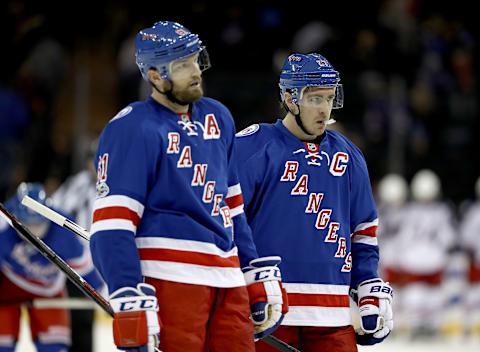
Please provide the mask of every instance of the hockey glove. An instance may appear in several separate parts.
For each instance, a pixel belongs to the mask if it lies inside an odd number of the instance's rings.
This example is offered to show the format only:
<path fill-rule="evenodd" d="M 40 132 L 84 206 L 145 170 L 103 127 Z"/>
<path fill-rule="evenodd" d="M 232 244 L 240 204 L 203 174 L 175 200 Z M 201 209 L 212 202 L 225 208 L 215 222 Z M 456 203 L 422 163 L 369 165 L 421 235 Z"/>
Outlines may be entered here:
<path fill-rule="evenodd" d="M 160 338 L 160 329 L 158 315 L 158 305 L 154 287 L 144 283 L 139 283 L 136 288 L 128 287 L 124 287 L 117 290 L 110 295 L 110 303 L 114 312 L 113 329 L 114 340 L 115 344 L 119 349 L 138 352 L 153 352 L 159 344 Z"/>
<path fill-rule="evenodd" d="M 351 290 L 352 299 L 357 302 L 359 310 L 361 328 L 357 332 L 357 343 L 360 345 L 372 345 L 383 341 L 390 333 L 393 328 L 393 314 L 392 310 L 393 290 L 388 283 L 383 282 L 379 277 L 375 279 L 367 280 L 359 284 L 358 291 Z"/>
<path fill-rule="evenodd" d="M 280 325 L 284 316 L 288 311 L 288 301 L 286 292 L 282 286 L 281 281 L 281 275 L 278 266 L 281 262 L 281 258 L 277 256 L 271 256 L 251 260 L 248 266 L 242 269 L 244 273 L 246 283 L 249 296 L 251 311 L 251 318 L 254 324 L 254 335 L 255 339 L 261 339 L 275 331 Z"/>

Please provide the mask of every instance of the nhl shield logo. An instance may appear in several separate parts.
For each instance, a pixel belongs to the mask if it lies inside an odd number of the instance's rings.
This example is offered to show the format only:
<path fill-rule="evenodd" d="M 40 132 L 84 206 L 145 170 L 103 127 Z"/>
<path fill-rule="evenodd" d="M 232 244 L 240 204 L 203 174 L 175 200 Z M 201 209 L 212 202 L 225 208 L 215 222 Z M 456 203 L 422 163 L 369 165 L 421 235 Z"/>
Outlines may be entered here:
<path fill-rule="evenodd" d="M 258 131 L 260 127 L 259 124 L 253 124 L 240 131 L 236 134 L 236 137 L 243 137 L 251 135 L 257 132 Z"/>
<path fill-rule="evenodd" d="M 104 182 L 103 182 L 96 185 L 96 194 L 97 198 L 102 198 L 108 195 L 109 193 L 109 186 Z"/>

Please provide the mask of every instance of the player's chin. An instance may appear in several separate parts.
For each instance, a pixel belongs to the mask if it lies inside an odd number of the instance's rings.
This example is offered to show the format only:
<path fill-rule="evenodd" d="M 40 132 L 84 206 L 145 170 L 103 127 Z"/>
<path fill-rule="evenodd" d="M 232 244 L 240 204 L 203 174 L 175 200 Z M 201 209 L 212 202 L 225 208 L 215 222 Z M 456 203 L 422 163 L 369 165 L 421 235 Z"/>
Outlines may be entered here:
<path fill-rule="evenodd" d="M 325 131 L 326 127 L 326 124 L 324 123 L 317 123 L 313 126 L 312 131 L 314 134 L 318 136 L 322 135 Z"/>
<path fill-rule="evenodd" d="M 177 92 L 176 97 L 181 101 L 187 104 L 193 103 L 194 102 L 200 99 L 203 95 L 203 90 L 200 86 L 198 87 L 191 87 L 181 92 Z"/>
<path fill-rule="evenodd" d="M 190 87 L 186 93 L 186 100 L 190 102 L 194 102 L 200 99 L 203 95 L 203 88 L 200 86 L 196 86 L 198 87 Z"/>

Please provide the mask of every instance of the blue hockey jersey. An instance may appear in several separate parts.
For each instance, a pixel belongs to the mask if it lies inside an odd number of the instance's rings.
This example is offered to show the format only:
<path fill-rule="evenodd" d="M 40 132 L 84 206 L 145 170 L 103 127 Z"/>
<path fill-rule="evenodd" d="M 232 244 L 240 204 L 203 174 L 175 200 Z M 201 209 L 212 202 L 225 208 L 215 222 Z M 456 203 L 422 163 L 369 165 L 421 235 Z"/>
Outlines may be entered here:
<path fill-rule="evenodd" d="M 22 289 L 35 295 L 49 297 L 54 296 L 64 289 L 66 277 L 59 269 L 32 246 L 17 235 L 16 231 L 8 225 L 6 221 L 0 218 L 0 265 L 2 273 L 11 281 Z M 42 240 L 95 288 L 101 287 L 103 283 L 94 269 L 91 257 L 77 237 L 69 231 L 51 222 L 47 231 Z"/>
<path fill-rule="evenodd" d="M 376 277 L 379 257 L 376 235 L 378 221 L 367 169 L 363 155 L 356 146 L 338 132 L 327 130 L 319 145 L 314 143 L 304 143 L 296 137 L 279 120 L 274 124 L 252 125 L 237 134 L 237 150 L 240 182 L 242 186 L 246 214 L 259 255 L 278 255 L 282 257 L 281 269 L 284 286 L 288 293 L 290 309 L 283 321 L 283 325 L 312 326 L 345 326 L 351 323 L 349 304 L 349 288 L 357 286 L 361 281 Z"/>
<path fill-rule="evenodd" d="M 150 97 L 146 101 L 133 103 L 117 114 L 104 129 L 100 138 L 97 154 L 97 198 L 94 205 L 91 246 L 94 262 L 108 284 L 110 292 L 124 286 L 133 286 L 142 281 L 144 276 L 178 282 L 205 285 L 216 287 L 233 287 L 246 285 L 240 268 L 257 256 L 243 210 L 243 201 L 234 158 L 235 132 L 233 119 L 228 109 L 213 99 L 203 98 L 192 104 L 191 113 L 178 115 Z"/>

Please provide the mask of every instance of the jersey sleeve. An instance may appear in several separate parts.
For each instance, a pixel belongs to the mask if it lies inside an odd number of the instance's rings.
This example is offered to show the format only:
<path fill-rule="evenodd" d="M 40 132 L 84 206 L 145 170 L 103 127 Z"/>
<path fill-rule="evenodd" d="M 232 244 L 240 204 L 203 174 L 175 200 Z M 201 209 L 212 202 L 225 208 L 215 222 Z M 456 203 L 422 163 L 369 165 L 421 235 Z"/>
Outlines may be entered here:
<path fill-rule="evenodd" d="M 353 162 L 351 181 L 351 195 L 350 214 L 352 234 L 352 245 L 351 249 L 352 255 L 352 274 L 351 287 L 356 288 L 362 281 L 378 277 L 378 273 L 379 251 L 377 237 L 378 217 L 370 183 L 366 162 L 362 154 L 359 150 L 355 150 L 352 156 Z"/>
<path fill-rule="evenodd" d="M 228 162 L 228 192 L 225 200 L 229 208 L 233 223 L 234 235 L 234 241 L 238 248 L 239 254 L 240 264 L 242 268 L 247 266 L 252 259 L 258 258 L 257 250 L 253 241 L 252 233 L 247 221 L 244 210 L 244 205 L 242 189 L 238 176 L 238 162 L 236 158 L 236 147 L 235 132 L 232 127 L 232 132 L 229 137 Z"/>
<path fill-rule="evenodd" d="M 121 119 L 110 122 L 102 133 L 96 157 L 97 163 L 97 197 L 94 203 L 91 232 L 92 236 L 90 246 L 94 263 L 107 284 L 110 292 L 125 286 L 135 287 L 138 283 L 143 281 L 138 251 L 135 242 L 136 229 L 142 217 L 145 203 L 152 176 L 152 165 L 156 162 L 148 143 L 159 143 L 151 140 L 150 134 L 145 132 L 141 125 L 135 125 L 126 116 Z"/>

